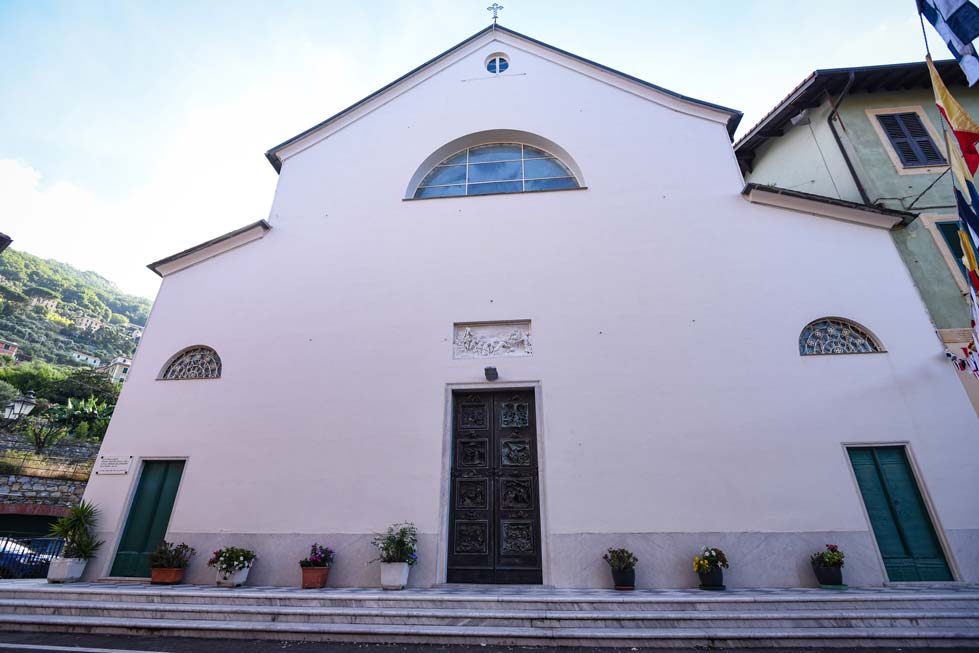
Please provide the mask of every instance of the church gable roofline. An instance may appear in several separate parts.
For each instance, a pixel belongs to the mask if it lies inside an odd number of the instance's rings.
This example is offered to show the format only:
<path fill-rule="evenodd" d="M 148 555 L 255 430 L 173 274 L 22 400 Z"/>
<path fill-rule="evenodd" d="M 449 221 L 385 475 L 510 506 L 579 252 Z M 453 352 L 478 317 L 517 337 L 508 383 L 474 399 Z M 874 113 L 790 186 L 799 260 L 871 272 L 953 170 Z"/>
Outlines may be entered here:
<path fill-rule="evenodd" d="M 302 140 L 391 90 L 406 80 L 450 55 L 490 33 L 497 32 L 517 38 L 605 73 L 613 75 L 621 79 L 664 94 L 683 103 L 706 109 L 728 114 L 726 122 L 727 131 L 732 139 L 743 115 L 740 111 L 687 96 L 665 88 L 556 47 L 497 24 L 491 25 L 483 29 L 350 106 L 308 129 L 268 150 L 265 155 L 278 173 L 281 169 L 282 161 L 280 154 L 284 149 Z"/>
<path fill-rule="evenodd" d="M 271 224 L 263 219 L 250 224 L 152 263 L 146 266 L 160 277 L 164 277 L 211 258 L 261 238 L 271 229 Z"/>

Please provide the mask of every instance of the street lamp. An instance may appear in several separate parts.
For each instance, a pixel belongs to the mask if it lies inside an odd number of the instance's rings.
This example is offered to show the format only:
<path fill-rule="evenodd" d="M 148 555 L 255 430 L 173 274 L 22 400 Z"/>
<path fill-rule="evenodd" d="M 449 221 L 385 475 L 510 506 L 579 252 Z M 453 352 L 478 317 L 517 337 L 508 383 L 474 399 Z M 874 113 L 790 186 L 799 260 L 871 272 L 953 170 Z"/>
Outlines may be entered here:
<path fill-rule="evenodd" d="M 30 391 L 25 395 L 18 397 L 4 409 L 3 418 L 6 421 L 15 421 L 28 415 L 33 410 L 37 403 L 35 399 L 34 392 Z"/>

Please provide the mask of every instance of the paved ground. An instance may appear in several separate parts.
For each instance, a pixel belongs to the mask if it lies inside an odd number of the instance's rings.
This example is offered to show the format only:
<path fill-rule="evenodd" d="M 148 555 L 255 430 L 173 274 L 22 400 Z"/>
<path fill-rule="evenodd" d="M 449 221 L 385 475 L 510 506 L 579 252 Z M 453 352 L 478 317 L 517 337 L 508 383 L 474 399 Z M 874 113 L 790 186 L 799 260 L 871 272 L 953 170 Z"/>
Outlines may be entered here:
<path fill-rule="evenodd" d="M 0 653 L 90 653 L 94 651 L 112 651 L 131 653 L 414 653 L 448 653 L 463 652 L 500 653 L 606 653 L 628 651 L 644 651 L 660 653 L 692 653 L 695 649 L 579 648 L 515 647 L 440 645 L 433 646 L 417 645 L 392 645 L 258 641 L 252 640 L 204 639 L 39 633 L 0 633 Z M 918 649 L 853 649 L 829 648 L 825 649 L 781 649 L 797 653 L 849 653 L 855 650 L 861 653 L 910 653 Z M 741 653 L 772 653 L 773 649 L 731 649 Z M 974 649 L 943 649 L 941 653 L 976 653 Z"/>

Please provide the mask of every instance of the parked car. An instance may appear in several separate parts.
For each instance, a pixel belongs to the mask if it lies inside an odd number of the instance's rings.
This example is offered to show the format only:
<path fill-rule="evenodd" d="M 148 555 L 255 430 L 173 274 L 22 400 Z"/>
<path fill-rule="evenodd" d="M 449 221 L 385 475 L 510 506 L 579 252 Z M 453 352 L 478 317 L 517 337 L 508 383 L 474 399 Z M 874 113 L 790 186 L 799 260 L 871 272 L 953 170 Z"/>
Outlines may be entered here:
<path fill-rule="evenodd" d="M 46 576 L 51 560 L 56 556 L 61 545 L 60 539 L 50 538 L 15 539 L 10 537 L 0 537 L 0 578 L 42 578 Z"/>

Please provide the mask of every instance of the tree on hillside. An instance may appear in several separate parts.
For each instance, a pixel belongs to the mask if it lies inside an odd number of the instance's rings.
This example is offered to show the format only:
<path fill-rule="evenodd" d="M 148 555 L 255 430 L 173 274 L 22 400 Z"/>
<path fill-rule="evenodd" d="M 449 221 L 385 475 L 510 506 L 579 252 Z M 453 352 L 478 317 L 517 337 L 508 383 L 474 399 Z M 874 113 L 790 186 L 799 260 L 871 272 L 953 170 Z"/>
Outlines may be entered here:
<path fill-rule="evenodd" d="M 0 381 L 0 413 L 21 394 L 17 388 L 11 384 L 4 381 Z"/>
<path fill-rule="evenodd" d="M 60 299 L 60 296 L 55 292 L 47 288 L 38 286 L 32 286 L 25 289 L 24 294 L 29 297 L 38 297 L 46 299 Z"/>
<path fill-rule="evenodd" d="M 44 396 L 47 400 L 60 404 L 67 404 L 70 399 L 83 400 L 92 397 L 97 401 L 112 405 L 116 403 L 119 392 L 118 384 L 114 383 L 104 374 L 95 370 L 86 368 L 76 368 L 65 378 L 51 382 Z"/>
<path fill-rule="evenodd" d="M 128 318 L 124 315 L 119 314 L 117 313 L 113 313 L 110 319 L 110 323 L 120 325 L 127 325 L 129 322 Z"/>
<path fill-rule="evenodd" d="M 53 382 L 66 378 L 67 373 L 62 369 L 37 360 L 32 362 L 15 365 L 6 365 L 0 369 L 0 380 L 5 381 L 15 386 L 23 393 L 33 391 L 39 398 L 46 398 Z"/>
<path fill-rule="evenodd" d="M 6 286 L 0 286 L 0 297 L 1 297 L 8 302 L 15 303 L 25 303 L 28 301 L 28 297 L 22 293 Z"/>

